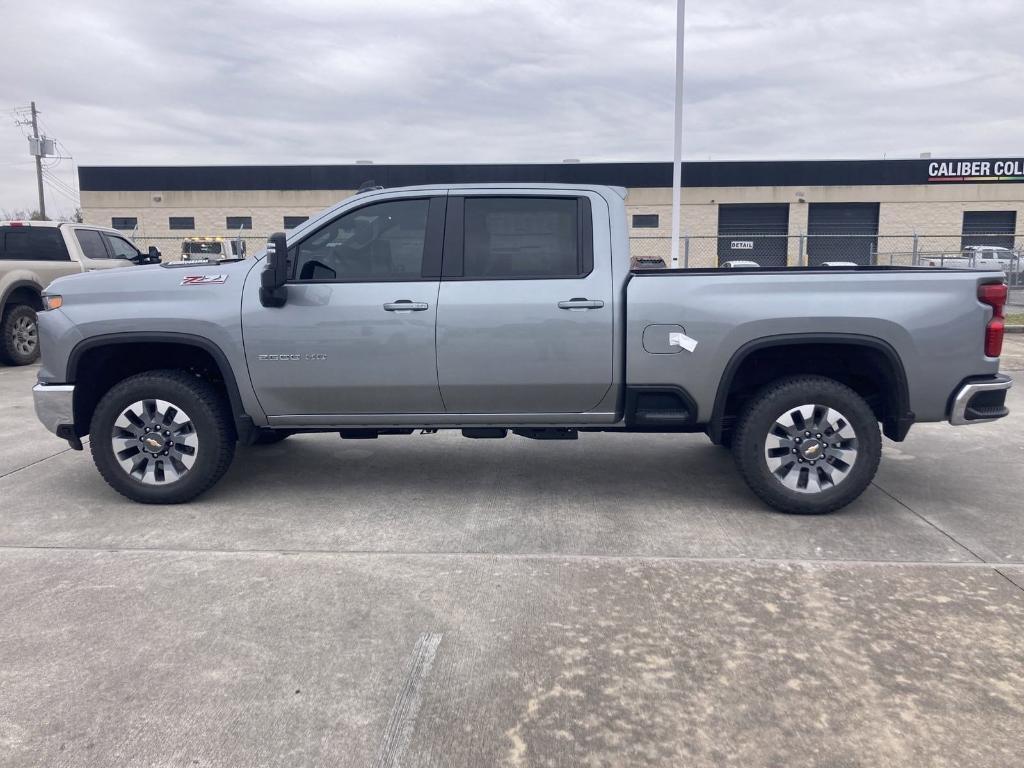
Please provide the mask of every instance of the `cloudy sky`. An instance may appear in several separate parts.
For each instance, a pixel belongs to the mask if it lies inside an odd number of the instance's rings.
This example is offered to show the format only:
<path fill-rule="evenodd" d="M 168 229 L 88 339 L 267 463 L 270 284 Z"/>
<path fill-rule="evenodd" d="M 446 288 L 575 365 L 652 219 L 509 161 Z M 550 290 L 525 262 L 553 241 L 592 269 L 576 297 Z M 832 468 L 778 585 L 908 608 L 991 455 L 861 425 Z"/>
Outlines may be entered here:
<path fill-rule="evenodd" d="M 667 160 L 671 158 L 675 4 L 673 0 L 308 0 L 304 2 L 169 2 L 86 0 L 48 5 L 22 0 L 0 0 L 0 210 L 35 207 L 34 167 L 12 110 L 36 99 L 45 129 L 74 157 L 53 167 L 46 197 L 59 212 L 73 208 L 66 185 L 74 186 L 74 165 L 131 164 L 349 163 L 359 159 L 398 163 L 591 160 Z M 1021 0 L 692 0 L 688 1 L 684 146 L 686 159 L 870 158 L 883 157 L 1024 155 L 1024 16 Z"/>

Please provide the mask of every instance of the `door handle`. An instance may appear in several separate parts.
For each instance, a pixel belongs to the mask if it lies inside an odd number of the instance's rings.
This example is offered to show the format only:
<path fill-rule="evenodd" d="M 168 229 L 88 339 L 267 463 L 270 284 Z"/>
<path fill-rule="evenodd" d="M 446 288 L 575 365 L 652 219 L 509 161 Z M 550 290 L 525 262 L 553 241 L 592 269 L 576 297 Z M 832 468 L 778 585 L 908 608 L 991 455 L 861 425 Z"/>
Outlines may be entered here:
<path fill-rule="evenodd" d="M 392 312 L 401 312 L 424 311 L 429 308 L 428 303 L 422 302 L 414 302 L 410 300 L 398 300 L 394 302 L 383 304 L 384 310 Z"/>
<path fill-rule="evenodd" d="M 589 300 L 585 298 L 574 298 L 570 300 L 557 302 L 560 309 L 575 310 L 598 309 L 604 306 L 603 300 Z"/>

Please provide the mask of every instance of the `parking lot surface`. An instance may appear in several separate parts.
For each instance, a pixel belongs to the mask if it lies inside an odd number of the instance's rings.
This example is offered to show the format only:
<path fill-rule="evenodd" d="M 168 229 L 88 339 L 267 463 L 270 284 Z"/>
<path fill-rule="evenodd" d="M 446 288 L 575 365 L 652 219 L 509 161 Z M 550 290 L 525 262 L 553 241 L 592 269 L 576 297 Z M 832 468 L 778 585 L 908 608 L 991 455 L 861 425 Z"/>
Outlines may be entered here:
<path fill-rule="evenodd" d="M 1010 390 L 1010 418 L 969 428 L 917 424 L 904 444 L 886 443 L 877 482 L 855 504 L 831 516 L 804 518 L 771 513 L 741 484 L 727 452 L 699 436 L 584 434 L 578 442 L 474 441 L 449 433 L 348 442 L 329 435 L 296 436 L 278 445 L 240 449 L 226 479 L 188 506 L 150 507 L 128 503 L 105 485 L 88 458 L 44 431 L 31 412 L 33 369 L 0 368 L 0 765 L 277 765 L 430 766 L 467 765 L 1016 766 L 1024 745 L 1024 390 Z M 1024 379 L 1024 336 L 1007 337 L 1004 370 Z"/>

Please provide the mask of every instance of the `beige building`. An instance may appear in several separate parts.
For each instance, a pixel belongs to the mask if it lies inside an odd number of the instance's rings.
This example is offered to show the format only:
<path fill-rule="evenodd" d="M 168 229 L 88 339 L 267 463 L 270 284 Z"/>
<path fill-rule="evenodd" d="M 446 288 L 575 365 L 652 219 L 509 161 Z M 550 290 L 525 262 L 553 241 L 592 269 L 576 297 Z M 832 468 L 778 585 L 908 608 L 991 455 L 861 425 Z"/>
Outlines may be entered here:
<path fill-rule="evenodd" d="M 682 259 L 690 266 L 712 266 L 731 259 L 753 260 L 764 265 L 817 263 L 837 260 L 861 263 L 908 263 L 921 254 L 958 252 L 965 244 L 984 244 L 1024 248 L 1024 159 L 993 158 L 967 161 L 932 160 L 705 162 L 685 163 L 682 215 L 684 242 Z M 245 236 L 250 248 L 259 247 L 269 234 L 296 226 L 308 216 L 349 196 L 369 180 L 389 187 L 415 184 L 498 181 L 519 182 L 602 183 L 626 187 L 632 251 L 636 256 L 668 257 L 671 216 L 671 163 L 568 163 L 505 165 L 166 167 L 82 167 L 79 172 L 84 220 L 132 232 L 139 245 L 157 244 L 168 258 L 179 252 L 182 238 L 205 236 Z"/>

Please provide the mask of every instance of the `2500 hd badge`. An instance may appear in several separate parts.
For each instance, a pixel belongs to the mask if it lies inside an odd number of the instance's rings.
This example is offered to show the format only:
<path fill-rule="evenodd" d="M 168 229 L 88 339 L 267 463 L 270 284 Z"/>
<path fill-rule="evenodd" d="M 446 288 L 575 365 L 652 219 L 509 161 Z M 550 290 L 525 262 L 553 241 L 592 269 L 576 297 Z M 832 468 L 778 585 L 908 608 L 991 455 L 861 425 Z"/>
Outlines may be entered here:
<path fill-rule="evenodd" d="M 260 361 L 326 361 L 328 356 L 324 353 L 308 353 L 306 354 L 258 354 L 256 358 Z"/>

